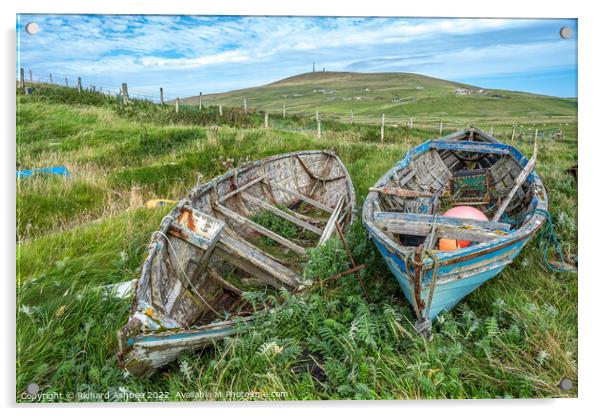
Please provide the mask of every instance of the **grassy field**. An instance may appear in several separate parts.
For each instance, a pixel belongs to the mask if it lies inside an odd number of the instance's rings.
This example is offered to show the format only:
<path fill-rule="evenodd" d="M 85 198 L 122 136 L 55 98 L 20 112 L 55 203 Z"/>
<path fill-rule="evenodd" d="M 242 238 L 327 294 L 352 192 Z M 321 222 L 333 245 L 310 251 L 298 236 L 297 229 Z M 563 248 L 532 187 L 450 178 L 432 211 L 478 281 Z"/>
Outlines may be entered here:
<path fill-rule="evenodd" d="M 541 249 L 533 241 L 501 275 L 481 288 L 435 322 L 431 341 L 415 334 L 412 313 L 392 275 L 377 254 L 358 219 L 347 236 L 356 260 L 369 264 L 363 274 L 372 302 L 367 302 L 352 275 L 294 297 L 282 291 L 284 304 L 273 313 L 260 313 L 256 324 L 243 336 L 233 337 L 197 353 L 184 354 L 175 362 L 145 381 L 130 377 L 116 366 L 116 331 L 127 321 L 130 301 L 103 295 L 100 286 L 136 278 L 150 235 L 170 208 L 143 209 L 142 202 L 155 197 L 180 199 L 194 186 L 248 160 L 299 149 L 334 149 L 349 169 L 360 204 L 369 187 L 410 148 L 438 133 L 433 129 L 387 126 L 382 144 L 378 126 L 325 121 L 321 139 L 316 138 L 311 119 L 302 115 L 270 118 L 279 128 L 263 129 L 263 114 L 227 108 L 220 118 L 215 106 L 202 111 L 184 105 L 180 112 L 136 101 L 122 109 L 117 99 L 98 94 L 37 84 L 31 96 L 17 95 L 17 169 L 65 164 L 73 175 L 68 178 L 37 176 L 17 181 L 17 401 L 29 401 L 21 396 L 29 383 L 38 383 L 42 392 L 62 394 L 62 400 L 253 400 L 476 398 L 515 397 L 573 397 L 577 395 L 577 275 L 551 273 L 543 267 Z M 577 183 L 564 170 L 577 162 L 577 128 L 568 103 L 563 122 L 564 139 L 540 141 L 537 169 L 548 189 L 551 213 L 566 257 L 577 256 Z M 325 248 L 311 253 L 304 272 L 316 279 L 348 267 L 340 242 L 334 239 Z M 494 108 L 483 119 L 499 118 L 496 129 L 502 139 L 509 140 L 515 113 L 500 116 Z M 540 119 L 531 118 L 529 126 L 542 129 L 551 122 L 542 103 Z M 566 391 L 557 387 L 562 377 L 570 377 L 576 388 Z M 256 302 L 270 302 L 266 292 L 249 294 Z M 533 144 L 526 142 L 516 145 L 529 156 Z"/>

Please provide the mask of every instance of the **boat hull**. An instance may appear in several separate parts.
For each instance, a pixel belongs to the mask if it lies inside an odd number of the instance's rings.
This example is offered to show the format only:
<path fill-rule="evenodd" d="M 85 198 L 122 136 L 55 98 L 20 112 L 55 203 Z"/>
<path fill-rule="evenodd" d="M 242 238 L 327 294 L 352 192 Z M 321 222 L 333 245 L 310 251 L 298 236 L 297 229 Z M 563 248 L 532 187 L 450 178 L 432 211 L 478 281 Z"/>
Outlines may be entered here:
<path fill-rule="evenodd" d="M 459 259 L 454 265 L 441 265 L 436 275 L 437 282 L 434 289 L 430 311 L 427 318 L 433 320 L 442 312 L 451 310 L 464 298 L 480 287 L 484 283 L 501 273 L 504 269 L 521 251 L 530 238 L 517 241 L 492 253 L 483 254 L 469 258 Z M 389 269 L 397 280 L 405 296 L 410 302 L 414 303 L 415 296 L 412 276 L 413 266 L 407 263 L 405 259 L 401 254 L 387 248 L 384 242 L 378 241 L 378 237 L 373 235 L 375 243 Z M 432 276 L 432 270 L 424 275 L 420 296 L 422 301 L 427 302 L 430 290 L 430 280 Z"/>

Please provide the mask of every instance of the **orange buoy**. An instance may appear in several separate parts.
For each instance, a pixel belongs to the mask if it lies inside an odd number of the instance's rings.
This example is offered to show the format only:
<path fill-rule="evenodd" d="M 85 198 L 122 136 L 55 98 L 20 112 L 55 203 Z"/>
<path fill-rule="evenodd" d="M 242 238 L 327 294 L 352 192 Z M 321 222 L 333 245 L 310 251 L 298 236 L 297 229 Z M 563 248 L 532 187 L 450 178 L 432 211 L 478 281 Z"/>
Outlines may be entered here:
<path fill-rule="evenodd" d="M 443 216 L 458 218 L 472 219 L 488 221 L 487 216 L 482 212 L 476 208 L 469 206 L 457 206 L 445 212 Z M 452 251 L 469 246 L 472 242 L 465 240 L 458 240 L 443 238 L 439 239 L 439 250 L 444 251 Z"/>

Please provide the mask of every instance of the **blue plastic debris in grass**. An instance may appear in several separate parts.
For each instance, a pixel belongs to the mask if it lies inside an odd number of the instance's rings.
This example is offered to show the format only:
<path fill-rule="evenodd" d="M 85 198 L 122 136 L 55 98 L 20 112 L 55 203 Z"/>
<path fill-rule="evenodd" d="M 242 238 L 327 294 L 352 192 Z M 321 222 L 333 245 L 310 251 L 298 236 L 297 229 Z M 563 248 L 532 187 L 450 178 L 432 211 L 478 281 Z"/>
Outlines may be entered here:
<path fill-rule="evenodd" d="M 18 179 L 22 178 L 26 178 L 31 176 L 35 174 L 52 174 L 65 176 L 70 178 L 70 173 L 66 167 L 62 165 L 56 166 L 45 168 L 41 168 L 29 170 L 16 171 L 16 176 Z"/>

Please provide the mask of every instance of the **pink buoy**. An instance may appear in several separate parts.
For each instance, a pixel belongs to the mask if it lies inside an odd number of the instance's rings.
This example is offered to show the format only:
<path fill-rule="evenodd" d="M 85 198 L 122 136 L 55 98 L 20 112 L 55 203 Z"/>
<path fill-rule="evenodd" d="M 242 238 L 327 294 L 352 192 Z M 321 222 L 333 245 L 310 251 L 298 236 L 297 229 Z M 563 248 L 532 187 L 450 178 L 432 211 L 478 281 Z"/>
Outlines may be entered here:
<path fill-rule="evenodd" d="M 478 209 L 471 206 L 457 206 L 450 209 L 443 214 L 444 216 L 449 217 L 470 219 L 489 221 L 486 215 Z M 442 238 L 439 241 L 439 250 L 446 251 L 451 251 L 466 247 L 472 242 L 465 240 L 457 240 Z"/>

